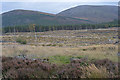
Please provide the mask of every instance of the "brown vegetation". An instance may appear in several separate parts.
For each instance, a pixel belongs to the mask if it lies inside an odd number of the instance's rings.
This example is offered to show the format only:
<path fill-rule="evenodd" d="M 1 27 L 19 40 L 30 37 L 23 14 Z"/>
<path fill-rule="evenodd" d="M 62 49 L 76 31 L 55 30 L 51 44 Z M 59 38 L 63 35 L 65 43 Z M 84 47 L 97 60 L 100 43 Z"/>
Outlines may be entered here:
<path fill-rule="evenodd" d="M 91 62 L 84 58 L 80 59 L 76 59 L 72 60 L 69 64 L 58 66 L 54 64 L 52 64 L 48 62 L 47 63 L 40 60 L 41 59 L 36 59 L 34 60 L 25 58 L 25 59 L 20 58 L 4 57 L 2 59 L 3 66 L 2 69 L 3 78 L 15 79 L 16 78 L 22 79 L 26 78 L 29 79 L 34 78 L 32 79 L 37 78 L 35 79 L 42 78 L 50 78 L 48 79 L 53 78 L 114 78 L 119 77 L 118 72 L 119 74 L 118 67 L 118 63 L 116 63 L 106 59 L 105 60 L 97 61 L 93 61 Z M 113 64 L 111 65 L 107 65 L 108 63 Z M 112 68 L 110 67 L 114 67 L 114 69 Z"/>

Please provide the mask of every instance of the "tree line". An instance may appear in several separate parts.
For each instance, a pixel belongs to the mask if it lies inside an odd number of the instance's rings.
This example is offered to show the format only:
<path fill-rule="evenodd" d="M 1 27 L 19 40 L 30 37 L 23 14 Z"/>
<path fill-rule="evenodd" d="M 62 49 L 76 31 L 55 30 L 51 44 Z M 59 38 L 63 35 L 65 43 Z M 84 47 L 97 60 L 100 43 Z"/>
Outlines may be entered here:
<path fill-rule="evenodd" d="M 89 29 L 94 29 L 103 28 L 118 27 L 118 24 L 87 24 L 73 25 L 51 25 L 47 26 L 39 25 L 32 24 L 30 25 L 25 25 L 11 26 L 3 27 L 2 29 L 3 33 L 14 32 L 43 32 L 47 31 L 62 30 L 74 30 Z"/>

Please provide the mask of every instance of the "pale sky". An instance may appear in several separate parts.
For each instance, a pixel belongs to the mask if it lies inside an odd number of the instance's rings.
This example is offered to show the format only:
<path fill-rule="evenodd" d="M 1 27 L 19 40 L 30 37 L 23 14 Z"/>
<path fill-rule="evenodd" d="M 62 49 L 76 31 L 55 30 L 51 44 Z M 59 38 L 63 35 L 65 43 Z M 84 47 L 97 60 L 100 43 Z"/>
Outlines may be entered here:
<path fill-rule="evenodd" d="M 12 2 L 10 1 L 15 2 L 118 2 L 120 0 L 0 0 L 3 2 Z"/>
<path fill-rule="evenodd" d="M 13 10 L 18 9 L 31 10 L 44 12 L 48 13 L 52 13 L 55 14 L 67 9 L 69 9 L 69 8 L 81 5 L 117 5 L 119 0 L 95 0 L 94 2 L 91 0 L 84 0 L 84 3 L 83 0 L 43 0 L 45 1 L 41 0 L 2 0 L 2 9 L 0 13 L 2 13 Z"/>

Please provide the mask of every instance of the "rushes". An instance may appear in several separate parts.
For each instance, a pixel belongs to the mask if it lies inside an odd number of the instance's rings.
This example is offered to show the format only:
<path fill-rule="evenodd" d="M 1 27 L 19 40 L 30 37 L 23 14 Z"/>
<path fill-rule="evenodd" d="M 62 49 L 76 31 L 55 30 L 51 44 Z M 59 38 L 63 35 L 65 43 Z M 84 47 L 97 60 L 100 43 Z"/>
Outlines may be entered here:
<path fill-rule="evenodd" d="M 93 64 L 92 64 L 87 67 L 83 67 L 83 70 L 85 74 L 86 72 L 85 77 L 90 78 L 108 78 L 109 77 L 109 73 L 107 71 L 105 67 L 102 67 L 98 68 Z"/>

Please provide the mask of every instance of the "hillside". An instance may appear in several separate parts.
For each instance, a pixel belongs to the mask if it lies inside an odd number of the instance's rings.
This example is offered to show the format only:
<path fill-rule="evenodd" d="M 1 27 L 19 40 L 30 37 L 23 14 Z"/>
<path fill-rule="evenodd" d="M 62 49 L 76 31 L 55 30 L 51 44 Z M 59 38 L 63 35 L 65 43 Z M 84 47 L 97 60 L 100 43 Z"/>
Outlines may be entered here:
<path fill-rule="evenodd" d="M 117 20 L 118 16 L 118 7 L 116 6 L 98 6 L 82 5 L 84 6 L 79 6 L 68 9 L 57 14 L 51 14 L 42 12 L 27 10 L 15 10 L 3 13 L 2 16 L 2 23 L 3 27 L 6 26 L 25 25 L 33 24 L 42 25 L 64 25 L 83 24 L 90 23 L 90 24 L 111 22 L 115 20 Z"/>
<path fill-rule="evenodd" d="M 118 7 L 116 6 L 97 6 L 83 5 L 84 6 L 79 6 L 68 9 L 57 14 L 57 15 L 62 16 L 72 17 L 75 18 L 80 19 L 91 20 L 91 21 L 99 23 L 104 22 L 110 22 L 118 18 Z"/>
<path fill-rule="evenodd" d="M 32 24 L 47 25 L 52 25 L 67 24 L 76 24 L 87 23 L 91 23 L 90 21 L 82 19 L 79 19 L 68 17 L 59 16 L 54 14 L 45 13 L 36 11 L 24 10 L 12 10 L 14 11 L 10 11 L 2 14 L 2 22 L 3 26 L 13 26 L 17 25 Z"/>

